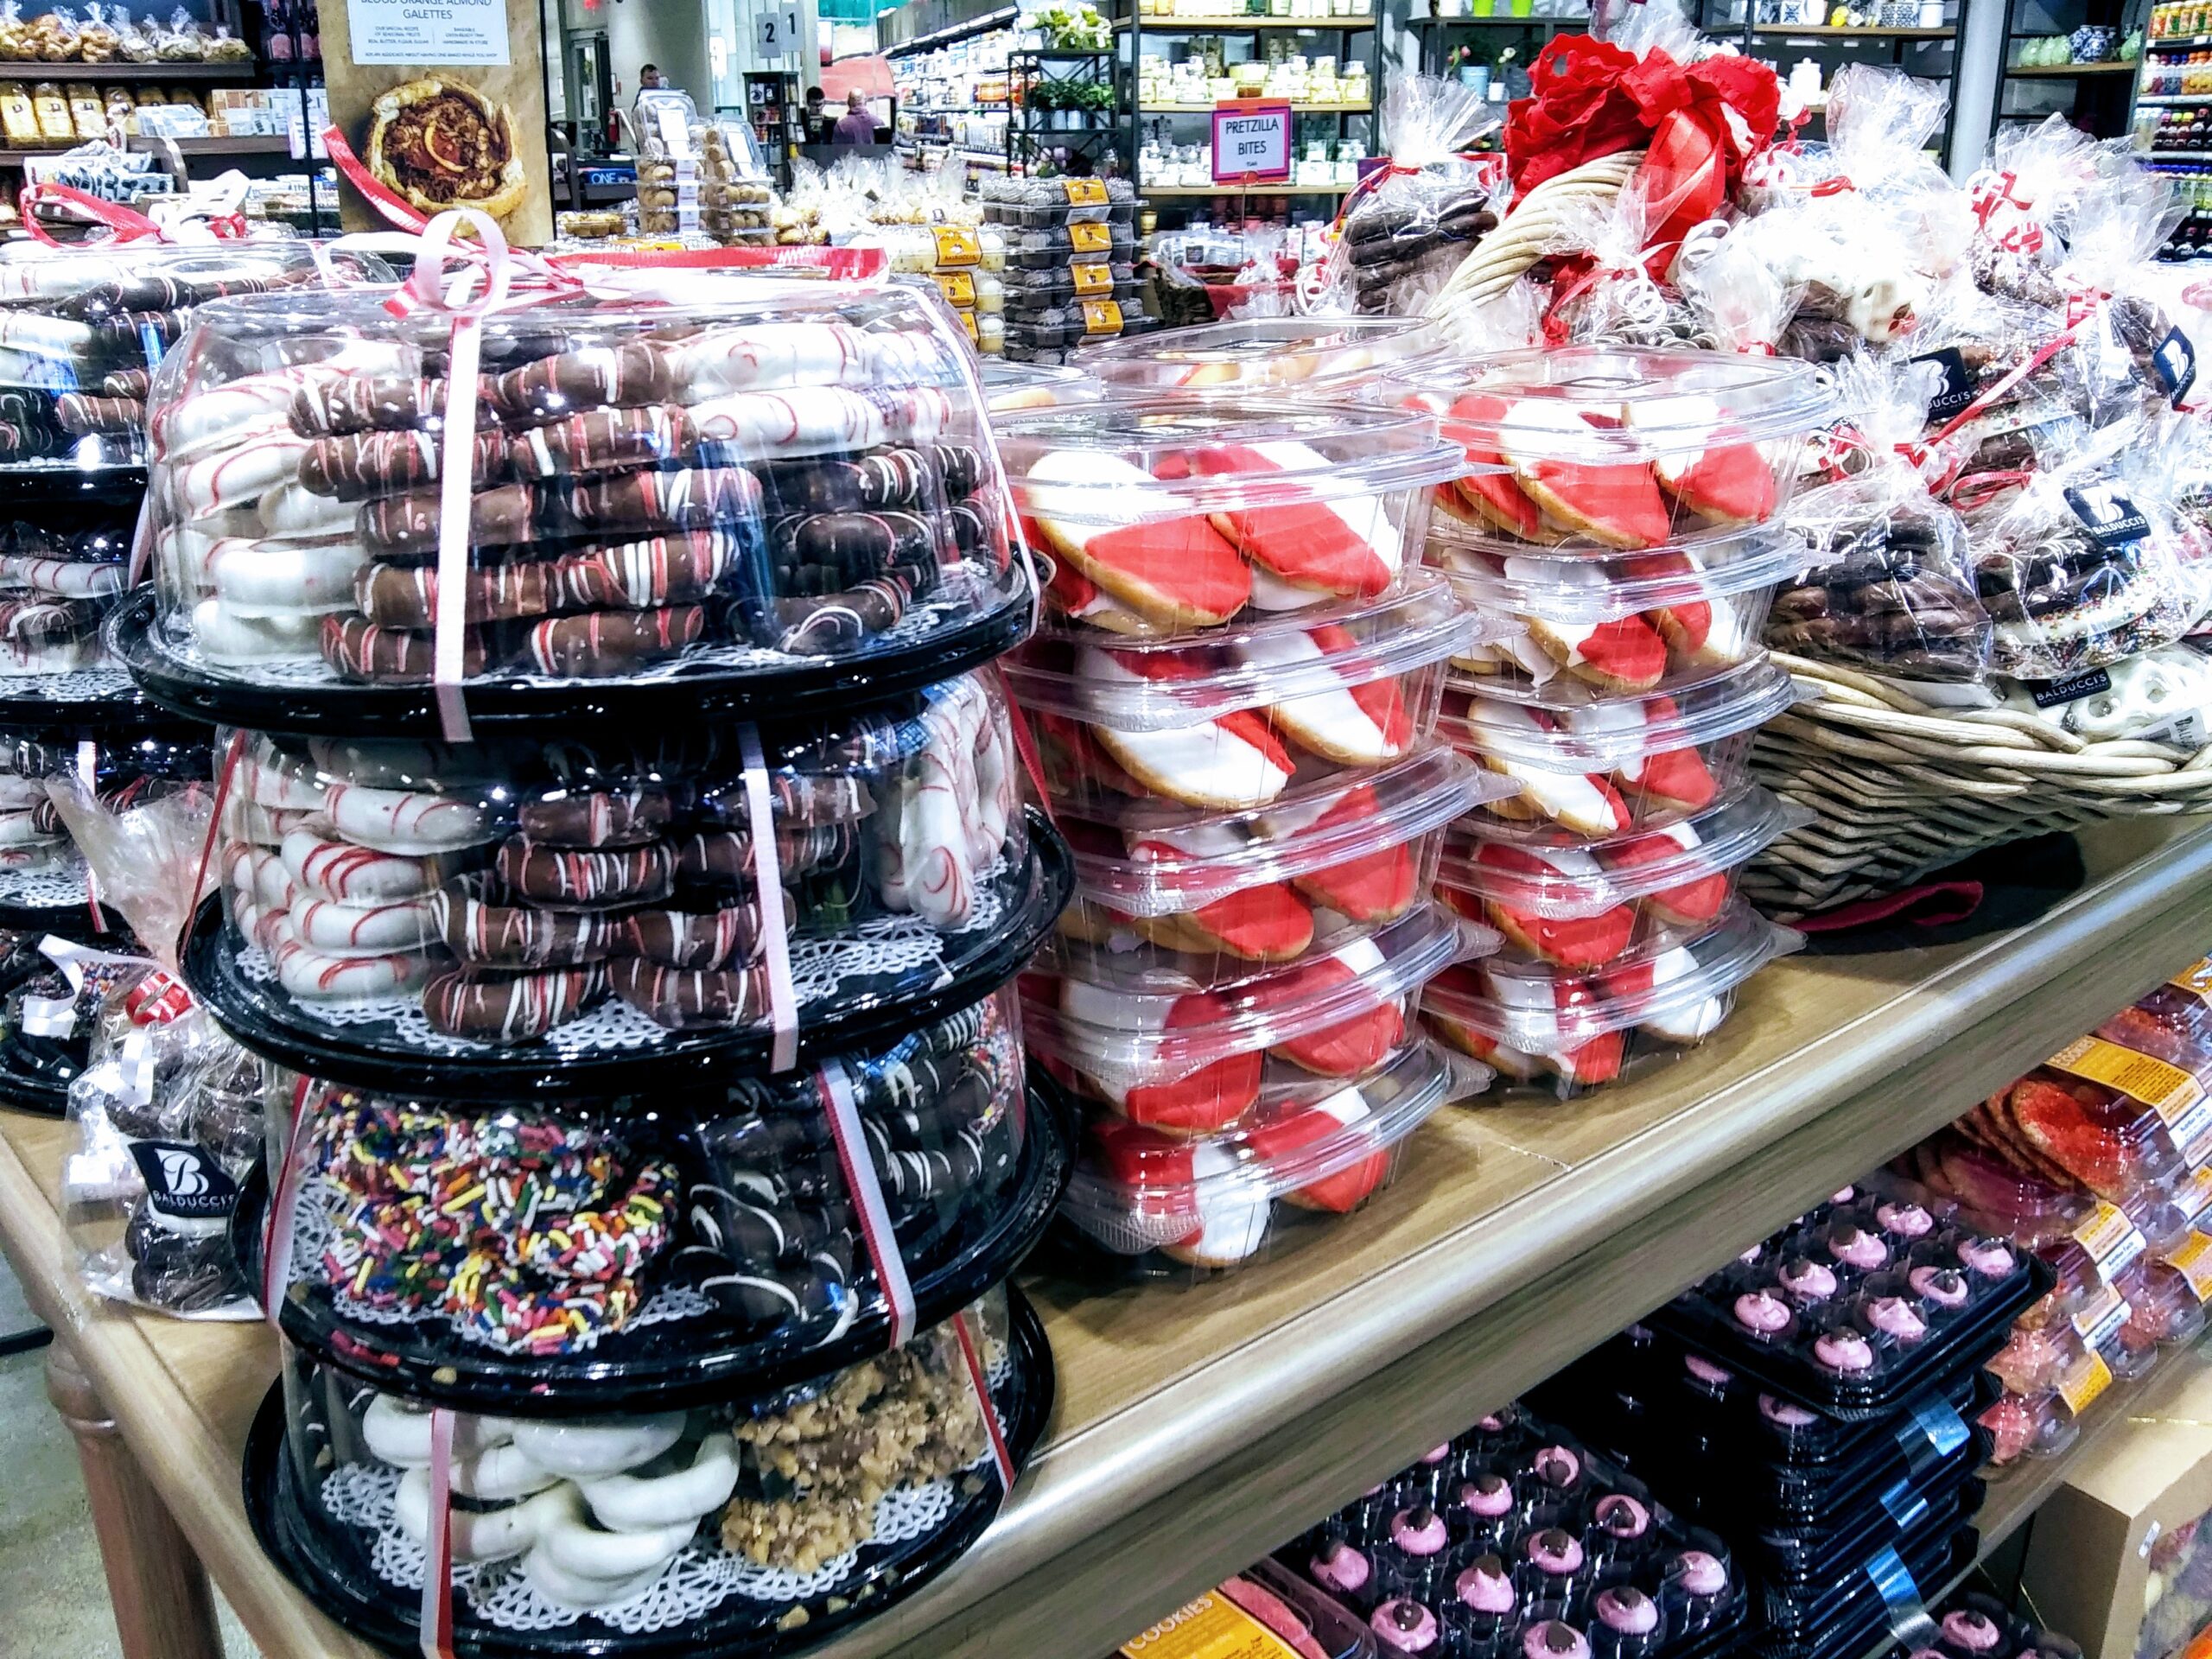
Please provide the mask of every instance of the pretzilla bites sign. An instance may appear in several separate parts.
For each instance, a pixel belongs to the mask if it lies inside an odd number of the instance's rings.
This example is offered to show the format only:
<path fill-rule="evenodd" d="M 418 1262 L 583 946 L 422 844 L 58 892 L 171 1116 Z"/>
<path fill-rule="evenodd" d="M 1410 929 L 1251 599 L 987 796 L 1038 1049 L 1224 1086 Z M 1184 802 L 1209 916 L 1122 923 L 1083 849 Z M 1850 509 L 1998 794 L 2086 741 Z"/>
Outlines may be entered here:
<path fill-rule="evenodd" d="M 1287 181 L 1290 177 L 1293 113 L 1288 103 L 1256 105 L 1247 102 L 1217 105 L 1212 118 L 1214 182 L 1220 184 Z"/>

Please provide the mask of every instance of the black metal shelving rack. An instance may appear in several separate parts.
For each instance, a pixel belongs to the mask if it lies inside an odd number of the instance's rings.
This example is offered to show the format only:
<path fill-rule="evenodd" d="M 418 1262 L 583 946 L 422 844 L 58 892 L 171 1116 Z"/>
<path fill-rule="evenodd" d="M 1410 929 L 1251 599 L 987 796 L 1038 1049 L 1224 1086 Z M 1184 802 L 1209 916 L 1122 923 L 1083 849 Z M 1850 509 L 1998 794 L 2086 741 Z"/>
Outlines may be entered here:
<path fill-rule="evenodd" d="M 1138 123 L 1122 118 L 1133 99 L 1134 67 L 1125 79 L 1115 50 L 1020 49 L 1009 54 L 1007 79 L 1011 104 L 1006 131 L 1006 159 L 1009 173 L 1027 175 L 1057 149 L 1085 157 L 1100 175 L 1114 170 L 1133 180 L 1135 175 Z M 1113 92 L 1109 108 L 1089 111 L 1043 110 L 1033 106 L 1034 89 L 1046 84 L 1084 87 L 1107 86 Z M 1110 157 L 1119 164 L 1116 169 L 1105 165 Z"/>
<path fill-rule="evenodd" d="M 1336 35 L 1338 62 L 1345 61 L 1353 38 L 1366 35 L 1370 104 L 1356 108 L 1335 104 L 1309 110 L 1294 105 L 1299 121 L 1314 115 L 1335 115 L 1340 137 L 1351 136 L 1351 122 L 1364 121 L 1370 155 L 1376 151 L 1384 67 L 1382 52 L 1380 5 L 1374 15 L 1299 18 L 1269 15 L 1145 18 L 1132 2 L 1132 15 L 1116 19 L 1116 29 L 1126 37 L 1129 47 L 1122 60 L 1130 105 L 1134 106 L 1145 32 L 1171 35 L 1251 35 L 1256 40 L 1268 32 L 1284 29 Z M 1139 197 L 1156 205 L 1219 197 L 1273 196 L 1336 200 L 1348 193 L 1351 186 L 1300 187 L 1290 183 L 1258 185 L 1248 190 L 1226 186 L 1179 187 L 1148 186 L 1139 181 Z M 1213 105 L 1160 110 L 1137 109 L 1129 137 L 1131 175 L 1135 175 L 1135 158 L 1145 119 L 1210 118 Z"/>
<path fill-rule="evenodd" d="M 2153 46 L 2177 46 L 2180 41 L 2148 42 L 2137 60 L 2024 67 L 2012 61 L 2019 41 L 2070 32 L 2078 26 L 2096 25 L 2112 28 L 2119 36 L 2147 22 L 2150 0 L 2005 0 L 2005 58 L 1992 111 L 1991 136 L 2004 121 L 2042 121 L 2053 113 L 2063 113 L 2076 125 L 2099 137 L 2118 137 L 2130 130 L 2144 58 Z M 2046 82 L 2072 85 L 2073 97 L 2065 109 L 2043 103 L 2029 109 L 2006 110 L 2007 93 L 2016 88 Z M 2023 13 L 2038 12 L 2052 20 L 2047 28 L 2022 29 Z"/>
<path fill-rule="evenodd" d="M 1487 16 L 1418 16 L 1407 19 L 1407 26 L 1419 41 L 1421 72 L 1432 75 L 1446 74 L 1445 56 L 1453 36 L 1462 31 L 1516 30 L 1532 40 L 1539 50 L 1558 34 L 1587 32 L 1589 16 L 1548 17 L 1492 15 Z M 1533 51 L 1528 54 L 1531 61 L 1535 54 Z"/>

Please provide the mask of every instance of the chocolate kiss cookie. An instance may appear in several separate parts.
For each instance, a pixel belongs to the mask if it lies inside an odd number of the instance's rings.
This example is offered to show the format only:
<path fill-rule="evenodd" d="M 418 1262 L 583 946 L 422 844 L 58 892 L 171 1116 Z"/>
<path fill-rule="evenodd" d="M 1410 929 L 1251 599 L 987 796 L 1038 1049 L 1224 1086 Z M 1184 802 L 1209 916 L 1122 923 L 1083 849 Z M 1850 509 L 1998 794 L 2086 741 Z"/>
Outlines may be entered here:
<path fill-rule="evenodd" d="M 390 375 L 359 375 L 312 379 L 294 393 L 289 418 L 294 430 L 310 438 L 372 430 L 394 430 L 435 425 L 442 421 L 448 392 L 447 381 Z"/>
<path fill-rule="evenodd" d="M 632 405 L 670 403 L 678 391 L 670 356 L 664 346 L 650 340 L 628 340 L 612 347 L 591 347 L 546 358 L 499 375 L 488 387 L 488 399 L 503 417 L 551 418 L 610 404 Z"/>
<path fill-rule="evenodd" d="M 431 632 L 384 627 L 360 616 L 329 615 L 322 619 L 321 646 L 325 661 L 345 679 L 374 683 L 420 683 L 430 681 L 434 669 L 434 639 Z M 482 630 L 468 629 L 463 643 L 463 674 L 472 677 L 483 673 L 491 658 Z"/>
<path fill-rule="evenodd" d="M 300 457 L 299 480 L 309 492 L 345 500 L 356 500 L 414 489 L 438 482 L 446 437 L 442 430 L 377 430 L 319 438 Z M 507 443 L 503 433 L 479 431 L 474 439 L 472 487 L 479 489 L 507 476 Z"/>
<path fill-rule="evenodd" d="M 519 561 L 472 569 L 466 582 L 465 618 L 470 623 L 534 619 L 554 609 L 559 597 L 551 563 Z M 371 622 L 385 626 L 425 629 L 434 627 L 438 583 L 435 566 L 401 566 L 369 563 L 356 576 L 355 596 L 359 607 Z"/>
<path fill-rule="evenodd" d="M 467 886 L 442 889 L 431 896 L 432 918 L 449 949 L 472 967 L 530 969 L 580 965 L 611 956 L 630 943 L 625 918 L 593 912 L 500 905 L 484 901 Z"/>
<path fill-rule="evenodd" d="M 511 471 L 523 478 L 548 479 L 597 474 L 665 463 L 694 452 L 697 446 L 696 429 L 681 406 L 594 409 L 504 439 Z"/>
<path fill-rule="evenodd" d="M 601 964 L 593 964 L 532 972 L 505 973 L 451 969 L 435 976 L 423 987 L 421 1007 L 431 1028 L 443 1034 L 499 1043 L 519 1042 L 538 1037 L 582 1013 L 607 988 L 607 971 Z"/>
<path fill-rule="evenodd" d="M 530 626 L 523 647 L 529 664 L 543 674 L 577 677 L 600 677 L 620 674 L 677 654 L 702 638 L 705 631 L 705 612 L 695 604 L 640 611 L 609 610 L 545 620 Z"/>
<path fill-rule="evenodd" d="M 500 882 L 514 895 L 562 907 L 603 908 L 658 901 L 672 893 L 675 861 L 670 844 L 664 842 L 602 850 L 538 845 L 522 835 L 504 841 L 495 855 L 494 871 Z"/>
<path fill-rule="evenodd" d="M 564 847 L 600 848 L 626 846 L 655 839 L 664 831 L 672 816 L 672 804 L 665 789 L 655 785 L 639 785 L 620 791 L 556 790 L 518 805 L 516 822 L 525 837 L 540 843 Z"/>
<path fill-rule="evenodd" d="M 632 951 L 649 962 L 688 969 L 715 969 L 750 963 L 756 961 L 760 944 L 757 909 L 749 902 L 705 912 L 670 910 L 644 910 L 621 918 Z"/>
<path fill-rule="evenodd" d="M 673 1029 L 750 1026 L 765 1018 L 767 1011 L 767 977 L 763 969 L 684 970 L 634 957 L 612 963 L 609 974 L 616 995 L 662 1027 Z"/>

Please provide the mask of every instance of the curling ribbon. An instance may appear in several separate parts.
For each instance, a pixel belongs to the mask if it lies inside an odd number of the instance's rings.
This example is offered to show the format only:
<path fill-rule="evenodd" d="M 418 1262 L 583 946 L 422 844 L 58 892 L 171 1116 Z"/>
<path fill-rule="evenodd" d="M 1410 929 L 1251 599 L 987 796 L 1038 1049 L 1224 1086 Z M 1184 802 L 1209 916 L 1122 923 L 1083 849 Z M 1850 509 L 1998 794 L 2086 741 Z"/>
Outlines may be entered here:
<path fill-rule="evenodd" d="M 798 1026 L 795 988 L 790 966 L 787 924 L 775 825 L 762 747 L 757 726 L 749 721 L 740 725 L 739 734 L 764 950 L 764 966 L 767 975 L 772 1029 L 771 1071 L 778 1074 L 791 1070 L 796 1063 Z"/>
<path fill-rule="evenodd" d="M 849 1192 L 855 1201 L 863 1244 L 888 1304 L 891 1316 L 889 1347 L 903 1347 L 912 1337 L 916 1313 L 914 1297 L 852 1090 L 850 1077 L 842 1061 L 834 1058 L 817 1070 L 817 1083 Z"/>
<path fill-rule="evenodd" d="M 290 1281 L 300 1179 L 299 1171 L 308 1120 L 306 1107 L 311 1080 L 303 1074 L 296 1080 L 291 1103 L 292 1119 L 284 1152 L 270 1194 L 263 1243 L 262 1300 L 264 1316 L 273 1329 L 277 1329 L 281 1304 Z"/>
<path fill-rule="evenodd" d="M 452 1591 L 451 1488 L 454 1414 L 446 1408 L 434 1408 L 430 1414 L 430 1453 L 426 1558 L 419 1624 L 420 1648 L 425 1659 L 454 1659 L 454 1622 Z"/>
<path fill-rule="evenodd" d="M 1001 1479 L 1001 1497 L 1012 1492 L 1016 1472 L 989 1389 L 988 1376 L 970 1326 L 968 1312 L 956 1313 L 950 1322 L 972 1388 L 976 1396 L 993 1459 Z"/>

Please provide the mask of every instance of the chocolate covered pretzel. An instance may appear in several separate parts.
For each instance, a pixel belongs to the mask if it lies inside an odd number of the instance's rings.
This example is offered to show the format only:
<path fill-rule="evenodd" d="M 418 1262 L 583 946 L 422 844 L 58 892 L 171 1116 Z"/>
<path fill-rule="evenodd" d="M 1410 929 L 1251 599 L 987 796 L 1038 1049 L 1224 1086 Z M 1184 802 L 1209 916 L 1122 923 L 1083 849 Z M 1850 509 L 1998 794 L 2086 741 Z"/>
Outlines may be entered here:
<path fill-rule="evenodd" d="M 747 964 L 757 960 L 761 944 L 758 909 L 749 901 L 705 912 L 660 909 L 640 911 L 620 918 L 632 953 L 650 962 L 687 969 L 717 969 Z"/>
<path fill-rule="evenodd" d="M 621 674 L 677 654 L 704 637 L 706 617 L 702 608 L 694 604 L 645 610 L 607 610 L 548 619 L 530 626 L 520 647 L 526 664 L 542 674 L 573 677 L 599 677 Z"/>
<path fill-rule="evenodd" d="M 460 969 L 437 974 L 423 986 L 421 1005 L 427 1022 L 440 1033 L 499 1043 L 521 1042 L 538 1036 L 576 1016 L 603 992 L 608 982 L 606 969 L 599 963 L 512 973 Z"/>
<path fill-rule="evenodd" d="M 541 617 L 555 608 L 562 594 L 550 562 L 517 561 L 472 569 L 466 575 L 464 617 L 471 624 Z M 355 602 L 370 622 L 389 627 L 427 630 L 435 625 L 438 584 L 435 565 L 405 566 L 370 563 L 356 577 Z"/>
<path fill-rule="evenodd" d="M 935 563 L 940 556 L 939 521 L 905 511 L 820 513 L 782 518 L 769 524 L 770 555 L 778 565 L 816 566 L 835 574 L 836 580 L 821 585 L 839 588 L 893 565 Z"/>
<path fill-rule="evenodd" d="M 696 831 L 676 842 L 676 873 L 685 882 L 750 887 L 755 879 L 751 835 L 737 829 Z M 777 867 L 785 880 L 844 864 L 858 849 L 858 835 L 854 824 L 841 823 L 808 826 L 779 823 L 776 831 Z"/>
<path fill-rule="evenodd" d="M 505 439 L 511 471 L 523 478 L 549 479 L 589 474 L 666 463 L 695 454 L 699 443 L 696 429 L 681 406 L 651 405 L 643 407 L 596 409 L 573 415 Z"/>
<path fill-rule="evenodd" d="M 300 457 L 298 477 L 304 488 L 319 494 L 351 501 L 408 491 L 436 483 L 440 479 L 447 435 L 417 428 L 357 432 L 319 438 Z M 472 488 L 480 489 L 508 476 L 507 443 L 503 433 L 479 430 L 474 439 Z"/>
<path fill-rule="evenodd" d="M 692 970 L 677 969 L 638 958 L 624 958 L 611 963 L 608 976 L 616 994 L 629 1005 L 664 1027 L 674 1029 L 750 1026 L 766 1017 L 769 1001 L 766 970 L 755 968 Z"/>
<path fill-rule="evenodd" d="M 550 418 L 605 405 L 630 405 L 669 403 L 677 394 L 676 375 L 668 349 L 659 342 L 634 339 L 613 346 L 589 347 L 543 358 L 491 378 L 486 398 L 503 418 Z"/>
<path fill-rule="evenodd" d="M 668 898 L 673 890 L 676 859 L 670 844 L 664 840 L 610 849 L 542 845 L 524 836 L 514 836 L 501 843 L 494 856 L 493 873 L 511 894 L 550 906 L 579 908 L 605 908 L 655 902 Z"/>
<path fill-rule="evenodd" d="M 760 516 L 762 491 L 752 473 L 736 467 L 634 473 L 551 485 L 510 484 L 477 492 L 472 496 L 468 534 L 472 543 L 518 543 L 534 541 L 547 534 L 705 529 L 751 523 Z M 438 491 L 419 490 L 364 502 L 358 519 L 363 542 L 372 553 L 389 558 L 426 557 L 436 552 L 442 504 Z"/>
<path fill-rule="evenodd" d="M 626 918 L 599 912 L 499 904 L 482 899 L 472 887 L 442 889 L 430 897 L 431 912 L 437 931 L 456 957 L 474 966 L 518 969 L 580 965 L 606 958 L 630 947 L 632 937 Z"/>
<path fill-rule="evenodd" d="M 310 378 L 294 393 L 289 419 L 295 432 L 312 438 L 374 430 L 393 430 L 434 425 L 443 420 L 448 388 L 446 380 L 392 375 L 349 375 Z"/>
<path fill-rule="evenodd" d="M 557 789 L 518 804 L 517 826 L 530 840 L 544 845 L 594 849 L 632 845 L 658 838 L 669 827 L 674 807 L 667 790 L 660 785 L 641 783 L 614 789 Z"/>
<path fill-rule="evenodd" d="M 430 681 L 435 667 L 435 637 L 429 632 L 382 626 L 361 616 L 333 614 L 322 618 L 321 647 L 325 661 L 345 679 L 370 683 L 420 683 Z M 468 677 L 483 673 L 493 655 L 484 631 L 472 627 L 464 632 L 461 671 Z"/>
<path fill-rule="evenodd" d="M 63 429 L 73 435 L 136 434 L 143 428 L 146 406 L 142 399 L 66 392 L 56 399 L 56 418 Z"/>

